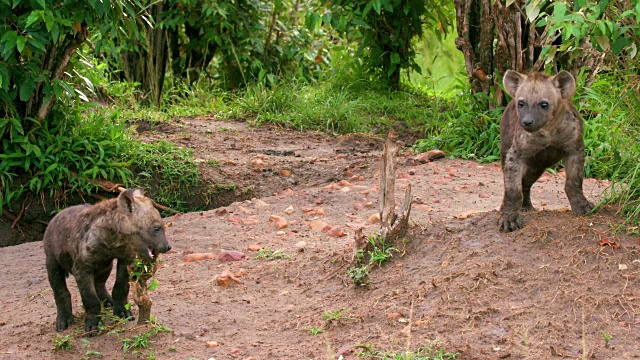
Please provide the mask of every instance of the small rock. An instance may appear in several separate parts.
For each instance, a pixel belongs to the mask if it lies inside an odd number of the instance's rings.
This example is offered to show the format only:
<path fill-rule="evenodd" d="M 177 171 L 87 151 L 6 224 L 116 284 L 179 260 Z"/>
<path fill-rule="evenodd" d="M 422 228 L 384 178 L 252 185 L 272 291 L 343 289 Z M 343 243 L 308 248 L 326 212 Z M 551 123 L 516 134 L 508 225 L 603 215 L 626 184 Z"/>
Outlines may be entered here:
<path fill-rule="evenodd" d="M 219 256 L 219 260 L 222 262 L 238 261 L 246 257 L 247 256 L 243 253 L 238 251 L 225 251 Z"/>
<path fill-rule="evenodd" d="M 373 202 L 367 202 L 363 205 L 366 207 L 372 207 L 374 205 Z"/>
<path fill-rule="evenodd" d="M 237 354 L 241 352 L 240 349 L 237 348 L 233 348 L 230 352 L 233 354 Z"/>
<path fill-rule="evenodd" d="M 324 209 L 322 208 L 318 208 L 320 209 L 317 209 L 315 213 L 318 215 L 324 215 L 325 213 Z"/>
<path fill-rule="evenodd" d="M 252 251 L 260 251 L 262 248 L 263 247 L 257 244 L 252 244 L 247 247 L 247 250 Z"/>
<path fill-rule="evenodd" d="M 341 180 L 339 183 L 339 185 L 344 187 L 345 186 L 352 186 L 350 182 L 349 184 L 349 181 L 345 180 Z"/>
<path fill-rule="evenodd" d="M 320 198 L 316 198 L 315 201 L 316 204 L 319 205 L 323 204 L 323 199 Z"/>
<path fill-rule="evenodd" d="M 243 283 L 238 279 L 235 276 L 230 270 L 226 269 L 218 276 L 216 280 L 217 284 L 218 285 L 226 288 L 227 287 L 234 283 L 239 284 Z"/>
<path fill-rule="evenodd" d="M 305 241 L 301 241 L 295 244 L 295 246 L 296 250 L 299 252 L 303 252 L 305 250 L 306 246 L 307 245 Z"/>
<path fill-rule="evenodd" d="M 489 198 L 490 196 L 488 194 L 480 193 L 479 196 L 481 198 Z"/>
<path fill-rule="evenodd" d="M 253 168 L 258 168 L 263 166 L 265 162 L 260 159 L 252 159 L 251 162 L 251 166 L 255 167 Z"/>
<path fill-rule="evenodd" d="M 234 223 L 241 223 L 243 219 L 239 216 L 235 215 L 230 215 L 227 219 L 227 221 Z"/>
<path fill-rule="evenodd" d="M 403 317 L 404 316 L 400 313 L 396 313 L 398 312 L 394 313 L 389 313 L 387 316 L 388 319 L 398 319 Z"/>
<path fill-rule="evenodd" d="M 359 176 L 358 175 L 354 175 L 350 177 L 349 180 L 350 181 L 355 181 L 359 180 Z"/>
<path fill-rule="evenodd" d="M 409 171 L 408 169 L 408 174 L 410 175 L 414 175 L 416 174 L 416 170 L 414 169 L 410 169 Z"/>
<path fill-rule="evenodd" d="M 282 169 L 278 170 L 278 172 L 279 176 L 288 177 L 292 175 L 290 174 L 292 174 L 290 170 Z"/>
<path fill-rule="evenodd" d="M 333 237 L 341 237 L 345 236 L 345 234 L 344 230 L 337 226 L 328 231 L 328 236 Z"/>
<path fill-rule="evenodd" d="M 215 253 L 192 253 L 184 256 L 183 259 L 184 262 L 189 262 L 201 260 L 205 260 L 217 258 Z"/>
<path fill-rule="evenodd" d="M 217 347 L 220 345 L 215 341 L 210 341 L 206 343 L 206 347 L 213 348 Z"/>
<path fill-rule="evenodd" d="M 241 268 L 236 272 L 235 276 L 238 277 L 240 277 L 245 275 L 249 272 L 243 268 Z"/>
<path fill-rule="evenodd" d="M 431 150 L 426 152 L 425 152 L 415 157 L 415 160 L 419 163 L 426 163 L 440 158 L 444 158 L 446 154 L 442 151 L 438 150 Z"/>
<path fill-rule="evenodd" d="M 347 193 L 351 191 L 352 190 L 348 187 L 344 187 L 340 189 L 342 192 Z"/>
<path fill-rule="evenodd" d="M 360 202 L 353 204 L 353 206 L 354 210 L 358 211 L 363 209 L 364 207 L 365 206 L 361 203 Z"/>
<path fill-rule="evenodd" d="M 258 199 L 256 200 L 255 201 L 255 206 L 256 208 L 260 208 L 268 206 L 268 204 L 262 200 Z"/>
<path fill-rule="evenodd" d="M 260 223 L 260 220 L 254 217 L 255 216 L 251 216 L 249 217 L 241 220 L 241 223 L 244 225 L 255 225 Z"/>
<path fill-rule="evenodd" d="M 313 220 L 305 223 L 313 230 L 316 231 L 321 231 L 323 228 L 327 226 L 328 225 L 324 222 L 320 220 Z"/>
<path fill-rule="evenodd" d="M 242 206 L 238 206 L 238 211 L 243 214 L 251 214 L 253 211 L 250 209 L 248 209 Z"/>
<path fill-rule="evenodd" d="M 269 221 L 273 223 L 276 228 L 276 230 L 280 230 L 285 228 L 289 225 L 286 219 L 280 216 L 274 215 L 269 216 Z"/>
<path fill-rule="evenodd" d="M 229 212 L 228 211 L 226 208 L 219 208 L 215 210 L 215 214 L 219 216 L 223 215 Z"/>
<path fill-rule="evenodd" d="M 367 220 L 368 223 L 375 224 L 380 222 L 379 214 L 373 214 L 375 215 L 371 215 Z"/>
<path fill-rule="evenodd" d="M 287 214 L 292 214 L 294 211 L 294 207 L 292 206 L 287 207 L 285 210 L 282 211 Z"/>
<path fill-rule="evenodd" d="M 281 230 L 279 232 L 278 230 L 275 234 L 278 236 L 286 236 L 286 232 Z"/>

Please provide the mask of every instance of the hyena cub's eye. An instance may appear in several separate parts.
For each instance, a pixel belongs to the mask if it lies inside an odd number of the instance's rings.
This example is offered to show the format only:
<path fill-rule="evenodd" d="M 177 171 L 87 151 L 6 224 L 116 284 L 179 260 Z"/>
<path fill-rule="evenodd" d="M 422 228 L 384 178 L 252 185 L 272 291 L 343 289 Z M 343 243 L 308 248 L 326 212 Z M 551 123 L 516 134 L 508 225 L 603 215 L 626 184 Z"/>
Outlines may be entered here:
<path fill-rule="evenodd" d="M 545 101 L 541 101 L 543 102 L 540 102 L 539 106 L 543 109 L 547 109 L 549 107 L 549 103 Z"/>
<path fill-rule="evenodd" d="M 153 233 L 158 233 L 160 232 L 162 228 L 159 226 L 154 226 L 153 231 L 155 232 Z"/>
<path fill-rule="evenodd" d="M 519 100 L 517 104 L 519 108 L 521 108 L 525 106 L 525 102 L 523 100 Z"/>

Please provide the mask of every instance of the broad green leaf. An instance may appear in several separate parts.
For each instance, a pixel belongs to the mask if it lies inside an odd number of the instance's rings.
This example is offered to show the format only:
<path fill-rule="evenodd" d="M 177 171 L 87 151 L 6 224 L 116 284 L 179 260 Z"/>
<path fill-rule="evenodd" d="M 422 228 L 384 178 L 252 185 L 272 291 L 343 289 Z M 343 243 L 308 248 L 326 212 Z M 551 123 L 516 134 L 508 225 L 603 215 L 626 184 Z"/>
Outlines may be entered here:
<path fill-rule="evenodd" d="M 382 8 L 381 0 L 372 0 L 371 3 L 373 7 L 376 12 L 376 13 L 380 14 L 381 12 L 381 6 Z"/>
<path fill-rule="evenodd" d="M 45 0 L 37 0 L 38 4 L 42 7 L 43 10 L 47 8 L 46 7 Z"/>
<path fill-rule="evenodd" d="M 332 14 L 329 10 L 322 15 L 322 20 L 324 24 L 331 25 L 332 15 Z"/>
<path fill-rule="evenodd" d="M 401 59 L 399 54 L 397 53 L 393 53 L 390 58 L 391 63 L 394 64 L 399 64 L 401 63 Z"/>
<path fill-rule="evenodd" d="M 28 37 L 28 44 L 30 44 L 37 49 L 44 53 L 46 52 L 46 49 L 44 45 L 39 41 L 34 38 L 30 37 L 29 39 Z"/>
<path fill-rule="evenodd" d="M 16 47 L 18 50 L 18 52 L 22 54 L 22 51 L 27 43 L 27 37 L 25 36 L 19 36 L 17 40 L 16 38 Z"/>
<path fill-rule="evenodd" d="M 566 12 L 566 3 L 562 1 L 556 1 L 554 5 L 554 11 L 553 16 L 556 22 L 556 24 L 560 24 L 563 22 Z"/>
<path fill-rule="evenodd" d="M 28 28 L 33 24 L 38 21 L 42 18 L 42 11 L 40 10 L 35 10 L 31 12 L 27 18 L 26 27 L 27 28 Z"/>
<path fill-rule="evenodd" d="M 28 78 L 25 78 L 20 86 L 19 97 L 21 101 L 26 101 L 31 97 L 33 93 L 35 88 L 35 84 L 31 78 L 27 77 Z"/>
<path fill-rule="evenodd" d="M 514 0 L 507 0 L 506 3 L 506 7 L 508 7 L 516 1 Z"/>
<path fill-rule="evenodd" d="M 605 36 L 599 35 L 601 36 L 596 36 L 596 40 L 602 51 L 606 51 L 609 50 L 610 46 L 610 39 L 606 36 Z"/>
<path fill-rule="evenodd" d="M 54 164 L 49 165 L 45 171 L 44 174 L 47 174 L 53 170 L 57 168 L 58 164 L 56 163 L 52 163 Z"/>
<path fill-rule="evenodd" d="M 628 46 L 632 43 L 630 39 L 624 37 L 620 37 L 611 45 L 611 49 L 613 53 L 613 54 L 617 54 L 621 52 L 624 48 Z"/>
<path fill-rule="evenodd" d="M 527 16 L 528 20 L 533 23 L 533 22 L 538 16 L 540 12 L 540 7 L 538 3 L 534 1 L 525 7 L 525 9 Z"/>

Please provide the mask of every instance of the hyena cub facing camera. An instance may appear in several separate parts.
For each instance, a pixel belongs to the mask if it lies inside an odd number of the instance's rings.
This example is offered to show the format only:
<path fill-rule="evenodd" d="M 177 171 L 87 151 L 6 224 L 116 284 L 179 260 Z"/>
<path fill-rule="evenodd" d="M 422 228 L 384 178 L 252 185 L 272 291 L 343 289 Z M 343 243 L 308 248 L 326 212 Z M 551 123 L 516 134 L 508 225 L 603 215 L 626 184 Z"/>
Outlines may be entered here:
<path fill-rule="evenodd" d="M 123 191 L 117 198 L 102 201 L 94 205 L 79 205 L 70 207 L 57 214 L 50 222 L 45 232 L 43 240 L 49 282 L 53 290 L 57 310 L 56 331 L 66 330 L 73 321 L 71 296 L 66 284 L 66 276 L 73 274 L 79 289 L 86 315 L 84 329 L 88 332 L 96 332 L 100 321 L 100 301 L 113 307 L 114 314 L 122 318 L 132 317 L 131 311 L 125 308 L 129 291 L 129 276 L 128 267 L 137 255 L 144 260 L 152 260 L 157 254 L 167 252 L 171 249 L 165 235 L 163 222 L 151 199 L 145 197 L 140 189 Z M 111 297 L 104 285 L 111 272 L 114 259 L 117 259 L 116 279 Z"/>
<path fill-rule="evenodd" d="M 576 89 L 575 79 L 570 73 L 563 71 L 554 76 L 536 72 L 526 75 L 508 69 L 504 76 L 503 83 L 506 90 L 512 99 L 504 111 L 500 124 L 501 144 L 501 160 L 504 177 L 504 193 L 499 224 L 500 231 L 510 232 L 523 227 L 519 218 L 519 210 L 533 210 L 530 195 L 530 189 L 547 168 L 563 159 L 566 173 L 565 192 L 568 198 L 573 212 L 578 215 L 584 215 L 593 209 L 593 205 L 585 198 L 582 188 L 584 159 L 583 124 L 580 115 L 570 100 Z"/>

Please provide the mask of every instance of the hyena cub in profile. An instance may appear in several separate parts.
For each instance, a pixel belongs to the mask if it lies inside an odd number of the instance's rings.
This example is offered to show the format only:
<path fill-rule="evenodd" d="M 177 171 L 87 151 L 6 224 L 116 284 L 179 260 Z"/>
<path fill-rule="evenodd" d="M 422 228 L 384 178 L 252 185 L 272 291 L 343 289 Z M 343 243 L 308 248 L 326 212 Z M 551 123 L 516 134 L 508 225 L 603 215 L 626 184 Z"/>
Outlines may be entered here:
<path fill-rule="evenodd" d="M 132 317 L 131 311 L 125 308 L 129 291 L 129 278 L 128 267 L 133 261 L 136 255 L 145 260 L 152 260 L 158 253 L 168 252 L 171 248 L 165 236 L 164 226 L 160 215 L 149 198 L 145 197 L 140 189 L 123 191 L 117 198 L 102 201 L 94 205 L 79 205 L 70 207 L 57 214 L 50 222 L 45 232 L 43 240 L 49 282 L 53 290 L 57 310 L 56 331 L 66 330 L 73 321 L 71 297 L 66 284 L 66 278 L 70 273 L 74 275 L 86 313 L 84 328 L 86 332 L 95 332 L 98 328 L 100 317 L 100 302 L 113 306 L 114 315 L 123 318 Z M 117 271 L 112 296 L 106 290 L 105 283 L 111 272 L 114 259 L 117 259 Z"/>
<path fill-rule="evenodd" d="M 510 70 L 504 74 L 503 85 L 512 99 L 504 111 L 501 121 L 501 160 L 504 177 L 504 193 L 499 224 L 500 231 L 510 232 L 523 227 L 518 215 L 521 208 L 526 211 L 533 209 L 530 197 L 530 189 L 547 168 L 563 158 L 566 171 L 565 192 L 569 200 L 573 212 L 579 215 L 585 215 L 594 207 L 584 196 L 582 188 L 584 159 L 583 125 L 582 120 L 571 99 L 576 87 L 575 78 L 568 72 L 562 71 L 553 77 L 537 72 L 526 75 Z"/>

